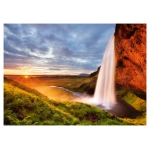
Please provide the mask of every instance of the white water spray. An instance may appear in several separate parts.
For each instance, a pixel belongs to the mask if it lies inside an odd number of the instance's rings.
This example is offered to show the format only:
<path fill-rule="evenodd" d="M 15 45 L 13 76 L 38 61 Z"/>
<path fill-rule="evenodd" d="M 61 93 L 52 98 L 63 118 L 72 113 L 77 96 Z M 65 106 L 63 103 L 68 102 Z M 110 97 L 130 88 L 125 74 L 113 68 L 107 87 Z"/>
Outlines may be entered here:
<path fill-rule="evenodd" d="M 99 73 L 98 78 L 94 95 L 93 102 L 95 104 L 104 106 L 107 109 L 111 108 L 116 102 L 115 85 L 115 60 L 114 43 L 114 36 L 112 36 L 106 48 L 103 58 L 101 66 Z"/>
<path fill-rule="evenodd" d="M 94 97 L 91 99 L 86 100 L 86 97 L 82 102 L 88 103 L 94 105 L 99 105 L 105 108 L 106 109 L 111 109 L 113 107 L 116 102 L 115 85 L 115 60 L 114 43 L 114 35 L 113 35 L 110 40 L 106 48 L 103 58 L 100 70 L 99 72 L 95 90 Z"/>

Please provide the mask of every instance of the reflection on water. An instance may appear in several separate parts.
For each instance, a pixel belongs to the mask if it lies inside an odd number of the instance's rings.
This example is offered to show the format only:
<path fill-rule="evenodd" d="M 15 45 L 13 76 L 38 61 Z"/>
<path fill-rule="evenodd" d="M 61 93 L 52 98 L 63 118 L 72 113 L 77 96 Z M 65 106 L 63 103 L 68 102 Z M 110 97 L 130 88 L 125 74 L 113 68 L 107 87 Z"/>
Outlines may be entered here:
<path fill-rule="evenodd" d="M 78 92 L 74 92 L 65 88 L 57 86 L 33 86 L 35 87 L 31 87 L 33 88 L 40 92 L 41 93 L 45 95 L 50 99 L 57 100 L 57 101 L 61 101 L 76 100 L 74 99 L 85 97 L 85 94 L 80 93 Z"/>

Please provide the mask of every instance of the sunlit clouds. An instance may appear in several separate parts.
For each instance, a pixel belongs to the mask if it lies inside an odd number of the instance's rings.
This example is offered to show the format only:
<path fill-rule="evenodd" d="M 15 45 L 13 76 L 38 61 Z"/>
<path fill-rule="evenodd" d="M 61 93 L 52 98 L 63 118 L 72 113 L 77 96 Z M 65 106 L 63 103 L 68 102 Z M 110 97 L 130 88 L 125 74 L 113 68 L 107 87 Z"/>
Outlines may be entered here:
<path fill-rule="evenodd" d="M 115 24 L 4 24 L 4 74 L 21 74 L 25 73 L 30 75 L 34 74 L 71 74 L 90 73 L 96 70 L 100 64 L 107 44 L 115 29 Z"/>

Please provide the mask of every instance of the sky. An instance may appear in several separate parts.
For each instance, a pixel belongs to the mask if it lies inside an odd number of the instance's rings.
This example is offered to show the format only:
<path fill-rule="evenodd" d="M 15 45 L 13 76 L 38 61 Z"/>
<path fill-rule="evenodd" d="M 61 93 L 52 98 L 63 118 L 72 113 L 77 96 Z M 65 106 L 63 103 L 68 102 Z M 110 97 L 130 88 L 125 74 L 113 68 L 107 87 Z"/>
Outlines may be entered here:
<path fill-rule="evenodd" d="M 83 73 L 89 74 L 96 70 L 101 64 L 104 52 L 109 40 L 113 34 L 115 30 L 115 24 L 4 24 L 4 75 L 8 74 L 33 75 L 64 75 L 68 74 L 73 75 L 77 75 Z"/>

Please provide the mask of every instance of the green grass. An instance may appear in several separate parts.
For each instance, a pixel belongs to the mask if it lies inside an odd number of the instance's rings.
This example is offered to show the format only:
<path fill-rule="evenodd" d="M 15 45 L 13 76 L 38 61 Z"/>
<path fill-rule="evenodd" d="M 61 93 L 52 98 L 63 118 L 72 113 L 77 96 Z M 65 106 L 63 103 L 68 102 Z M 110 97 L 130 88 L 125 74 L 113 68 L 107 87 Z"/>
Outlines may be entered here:
<path fill-rule="evenodd" d="M 82 82 L 83 83 L 79 85 L 79 86 L 76 90 L 80 92 L 85 93 L 92 95 L 94 94 L 94 91 L 96 86 L 97 78 L 98 74 L 94 75 L 96 76 L 89 77 L 83 80 Z"/>
<path fill-rule="evenodd" d="M 117 93 L 118 97 L 120 97 L 120 98 L 128 103 L 136 109 L 140 111 L 145 112 L 146 110 L 146 100 L 144 100 L 136 96 L 136 95 L 129 91 L 125 90 L 118 90 Z"/>
<path fill-rule="evenodd" d="M 4 81 L 4 124 L 7 125 L 130 125 L 133 123 L 129 123 L 108 113 L 93 106 L 77 102 L 70 101 L 62 102 L 51 100 L 37 91 L 15 82 L 5 78 Z"/>
<path fill-rule="evenodd" d="M 136 125 L 146 125 L 146 100 L 144 100 L 138 97 L 134 94 L 131 92 L 124 89 L 121 89 L 117 91 L 117 95 L 119 99 L 121 99 L 125 101 L 137 110 L 141 112 L 142 112 L 142 114 L 134 119 L 126 118 L 122 119 L 130 123 L 132 123 Z"/>

